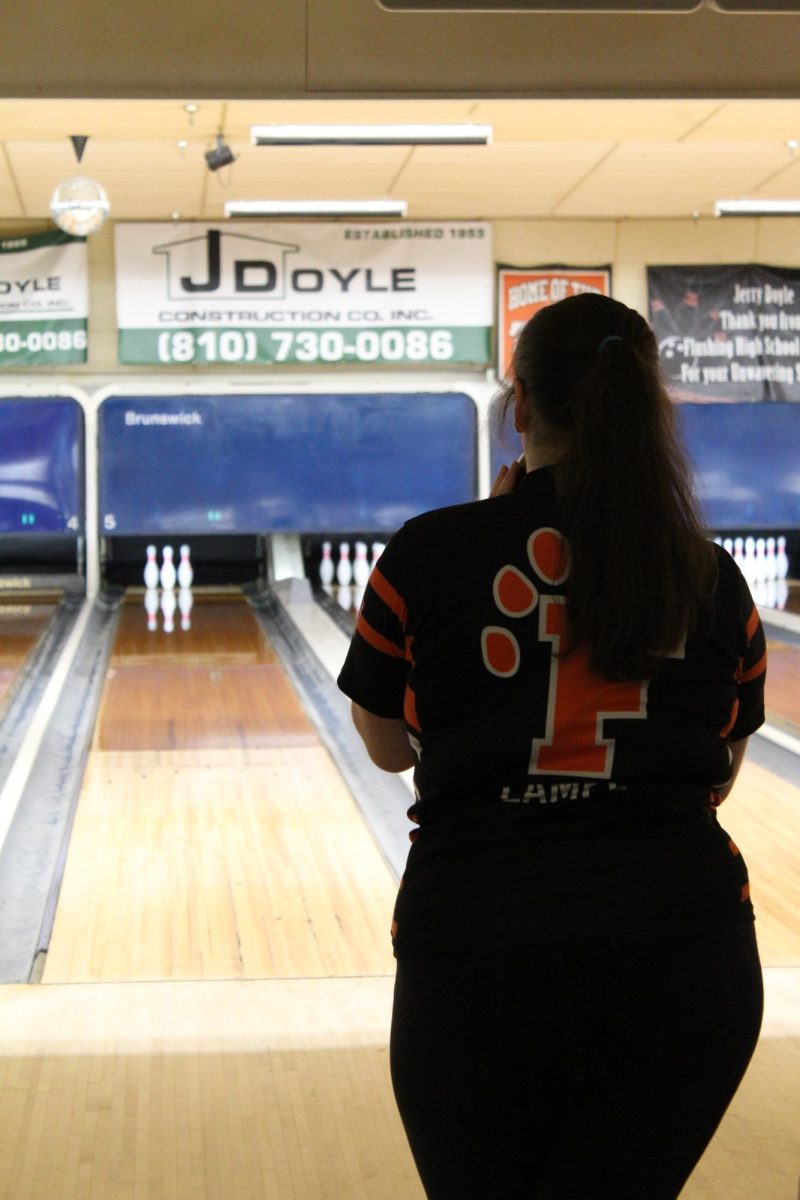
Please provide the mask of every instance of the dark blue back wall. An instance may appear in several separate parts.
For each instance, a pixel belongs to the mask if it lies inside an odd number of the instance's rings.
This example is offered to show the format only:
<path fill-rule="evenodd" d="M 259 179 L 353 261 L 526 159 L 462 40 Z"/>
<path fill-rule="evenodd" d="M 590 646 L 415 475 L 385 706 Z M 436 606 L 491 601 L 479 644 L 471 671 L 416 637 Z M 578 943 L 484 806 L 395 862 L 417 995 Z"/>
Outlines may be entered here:
<path fill-rule="evenodd" d="M 307 394 L 108 397 L 100 407 L 100 524 L 102 533 L 117 535 L 230 532 L 394 531 L 408 518 L 424 510 L 473 499 L 476 494 L 477 411 L 471 398 L 463 393 L 390 393 L 382 394 Z"/>
<path fill-rule="evenodd" d="M 800 527 L 800 403 L 784 402 L 726 404 L 676 404 L 678 425 L 693 465 L 696 485 L 707 525 L 714 530 L 788 530 Z M 502 438 L 496 427 L 492 428 L 491 451 L 492 478 L 502 462 L 508 463 L 519 451 L 519 436 L 514 434 L 509 419 Z"/>
<path fill-rule="evenodd" d="M 784 402 L 726 404 L 679 404 L 676 409 L 680 427 L 695 470 L 696 484 L 708 526 L 714 530 L 789 529 L 800 527 L 800 403 Z"/>
<path fill-rule="evenodd" d="M 83 410 L 75 399 L 61 396 L 44 398 L 4 397 L 0 401 L 0 533 L 29 536 L 40 534 L 65 534 L 76 537 L 84 531 L 84 425 Z"/>

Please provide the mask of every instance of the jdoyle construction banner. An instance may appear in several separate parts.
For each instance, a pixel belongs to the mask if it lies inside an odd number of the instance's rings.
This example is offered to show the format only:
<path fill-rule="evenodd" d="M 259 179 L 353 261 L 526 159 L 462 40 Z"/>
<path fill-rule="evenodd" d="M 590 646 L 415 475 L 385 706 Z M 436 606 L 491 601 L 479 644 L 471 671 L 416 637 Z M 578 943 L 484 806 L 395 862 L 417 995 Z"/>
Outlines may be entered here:
<path fill-rule="evenodd" d="M 82 363 L 87 360 L 88 284 L 86 241 L 58 231 L 32 235 L 0 238 L 0 367 L 23 367 L 56 364 Z"/>
<path fill-rule="evenodd" d="M 660 266 L 648 268 L 649 318 L 659 343 L 663 370 L 670 383 L 673 396 L 682 401 L 725 401 L 800 400 L 800 270 L 753 265 Z"/>
<path fill-rule="evenodd" d="M 611 281 L 611 267 L 589 268 L 561 267 L 525 268 L 509 266 L 499 266 L 498 274 L 498 378 L 503 379 L 510 368 L 517 337 L 525 324 L 538 310 L 550 304 L 583 292 L 592 292 L 610 295 Z"/>
<path fill-rule="evenodd" d="M 487 363 L 490 358 L 493 273 L 490 228 L 486 223 L 308 224 L 258 224 L 241 222 L 221 225 L 171 224 L 118 225 L 115 230 L 116 280 L 120 362 L 128 363 L 388 364 Z"/>

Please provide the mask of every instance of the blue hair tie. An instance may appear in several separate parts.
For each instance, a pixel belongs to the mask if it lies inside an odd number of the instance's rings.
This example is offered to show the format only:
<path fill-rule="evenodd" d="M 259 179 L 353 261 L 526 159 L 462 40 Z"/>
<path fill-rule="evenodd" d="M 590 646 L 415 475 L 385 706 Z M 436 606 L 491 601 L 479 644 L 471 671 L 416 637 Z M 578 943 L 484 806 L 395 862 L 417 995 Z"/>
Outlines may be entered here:
<path fill-rule="evenodd" d="M 617 340 L 621 341 L 625 340 L 621 336 L 617 335 L 609 335 L 602 340 L 599 344 L 598 348 L 598 352 L 602 351 L 606 345 L 610 342 Z"/>

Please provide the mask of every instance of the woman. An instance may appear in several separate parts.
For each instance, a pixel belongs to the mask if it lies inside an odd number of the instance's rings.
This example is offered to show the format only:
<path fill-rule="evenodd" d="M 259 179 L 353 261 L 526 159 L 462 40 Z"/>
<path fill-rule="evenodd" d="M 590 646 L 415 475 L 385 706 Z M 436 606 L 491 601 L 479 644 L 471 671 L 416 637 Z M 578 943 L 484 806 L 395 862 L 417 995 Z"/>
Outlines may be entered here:
<path fill-rule="evenodd" d="M 352 701 L 353 720 L 374 762 L 389 772 L 415 766 L 412 845 L 397 901 L 393 931 L 397 970 L 391 1042 L 392 1077 L 397 1102 L 426 1193 L 433 1200 L 665 1200 L 678 1196 L 736 1091 L 757 1041 L 762 1009 L 762 986 L 746 870 L 739 851 L 717 822 L 716 807 L 732 787 L 749 737 L 763 721 L 765 641 L 748 588 L 731 558 L 705 538 L 694 510 L 686 466 L 673 436 L 671 404 L 659 377 L 656 339 L 640 315 L 610 298 L 587 294 L 541 309 L 519 335 L 508 398 L 525 461 L 500 470 L 489 500 L 424 514 L 398 531 L 373 572 L 339 684 Z"/>

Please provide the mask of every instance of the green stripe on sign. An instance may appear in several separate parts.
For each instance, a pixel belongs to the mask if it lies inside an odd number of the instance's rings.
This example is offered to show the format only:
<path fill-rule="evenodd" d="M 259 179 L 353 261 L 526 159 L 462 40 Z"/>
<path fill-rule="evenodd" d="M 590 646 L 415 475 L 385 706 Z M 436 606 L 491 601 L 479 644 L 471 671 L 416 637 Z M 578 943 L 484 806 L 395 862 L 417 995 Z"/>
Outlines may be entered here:
<path fill-rule="evenodd" d="M 255 364 L 344 365 L 375 364 L 379 365 L 486 364 L 491 360 L 491 328 L 482 326 L 440 327 L 379 327 L 363 328 L 331 327 L 315 328 L 306 326 L 295 328 L 231 328 L 131 329 L 119 331 L 119 361 L 126 364 Z"/>
<path fill-rule="evenodd" d="M 64 320 L 16 321 L 0 321 L 0 367 L 10 367 L 85 363 L 87 359 L 88 334 L 86 318 L 69 318 Z"/>

